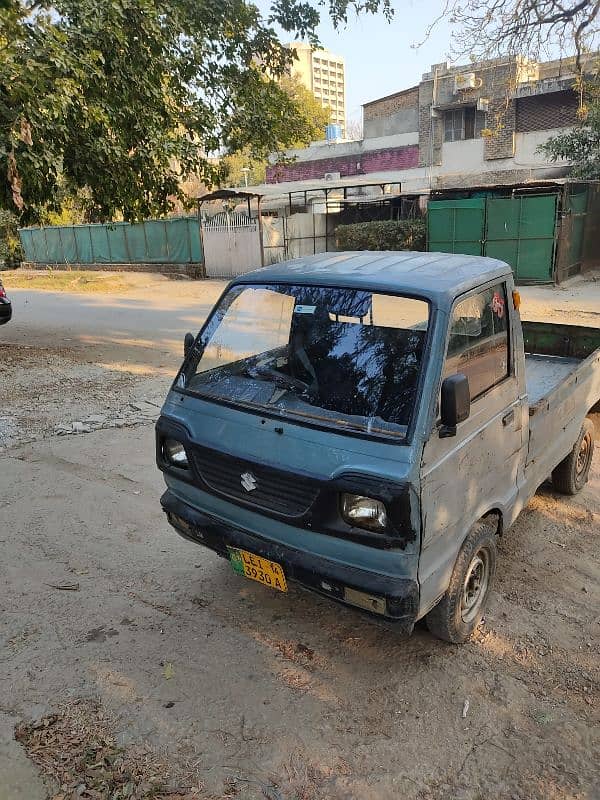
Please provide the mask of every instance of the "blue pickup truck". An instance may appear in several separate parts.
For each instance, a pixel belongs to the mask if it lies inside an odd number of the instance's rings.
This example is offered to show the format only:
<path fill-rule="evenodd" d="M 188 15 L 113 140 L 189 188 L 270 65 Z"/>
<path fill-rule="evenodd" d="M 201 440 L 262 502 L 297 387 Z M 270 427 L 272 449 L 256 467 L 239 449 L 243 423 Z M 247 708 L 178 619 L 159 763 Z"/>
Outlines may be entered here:
<path fill-rule="evenodd" d="M 234 571 L 281 592 L 292 582 L 335 600 L 397 622 L 406 633 L 423 616 L 434 635 L 455 643 L 466 641 L 482 619 L 496 568 L 497 542 L 541 484 L 551 476 L 557 491 L 573 495 L 586 484 L 594 447 L 594 427 L 588 415 L 600 398 L 600 329 L 521 322 L 511 268 L 503 262 L 487 258 L 434 253 L 364 252 L 315 255 L 251 272 L 230 283 L 197 336 L 186 335 L 184 360 L 156 425 L 156 459 L 168 486 L 160 502 L 176 532 L 228 559 Z"/>

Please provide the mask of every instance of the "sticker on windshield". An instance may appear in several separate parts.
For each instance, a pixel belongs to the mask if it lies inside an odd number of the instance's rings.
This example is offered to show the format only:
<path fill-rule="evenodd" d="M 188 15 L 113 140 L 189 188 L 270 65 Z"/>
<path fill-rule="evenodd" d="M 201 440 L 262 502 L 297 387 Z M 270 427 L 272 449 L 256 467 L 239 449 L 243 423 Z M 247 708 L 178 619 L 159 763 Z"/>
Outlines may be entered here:
<path fill-rule="evenodd" d="M 306 314 L 314 314 L 317 306 L 311 305 L 296 305 L 293 313 Z"/>
<path fill-rule="evenodd" d="M 492 301 L 491 306 L 492 310 L 499 318 L 503 318 L 504 314 L 504 307 L 505 303 L 499 292 L 495 292 Z"/>

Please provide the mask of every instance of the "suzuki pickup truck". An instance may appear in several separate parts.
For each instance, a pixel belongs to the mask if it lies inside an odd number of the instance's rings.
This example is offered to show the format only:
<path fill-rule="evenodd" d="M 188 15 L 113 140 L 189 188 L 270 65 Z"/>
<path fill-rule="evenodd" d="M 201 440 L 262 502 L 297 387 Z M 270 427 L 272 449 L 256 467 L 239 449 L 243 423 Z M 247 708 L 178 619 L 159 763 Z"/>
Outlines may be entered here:
<path fill-rule="evenodd" d="M 491 258 L 436 253 L 364 252 L 316 255 L 257 270 L 231 281 L 198 335 L 185 335 L 185 358 L 165 402 L 156 427 L 156 459 L 168 487 L 160 500 L 169 522 L 180 535 L 228 559 L 234 572 L 284 593 L 291 583 L 398 623 L 398 628 L 410 634 L 416 621 L 424 617 L 431 633 L 454 644 L 466 641 L 482 619 L 496 570 L 497 541 L 544 481 L 551 477 L 556 491 L 572 495 L 586 484 L 593 454 L 594 430 L 589 414 L 600 398 L 600 333 L 598 329 L 555 324 L 521 323 L 511 268 Z"/>

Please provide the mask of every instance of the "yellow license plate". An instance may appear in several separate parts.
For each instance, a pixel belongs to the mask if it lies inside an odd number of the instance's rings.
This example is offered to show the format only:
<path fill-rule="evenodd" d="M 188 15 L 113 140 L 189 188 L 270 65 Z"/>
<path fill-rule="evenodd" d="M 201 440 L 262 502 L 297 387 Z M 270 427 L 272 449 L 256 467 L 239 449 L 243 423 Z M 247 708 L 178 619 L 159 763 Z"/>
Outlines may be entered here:
<path fill-rule="evenodd" d="M 287 592 L 287 586 L 285 576 L 282 567 L 277 563 L 261 557 L 247 551 L 235 548 L 228 547 L 230 557 L 230 561 L 235 572 L 269 587 L 283 592 Z"/>

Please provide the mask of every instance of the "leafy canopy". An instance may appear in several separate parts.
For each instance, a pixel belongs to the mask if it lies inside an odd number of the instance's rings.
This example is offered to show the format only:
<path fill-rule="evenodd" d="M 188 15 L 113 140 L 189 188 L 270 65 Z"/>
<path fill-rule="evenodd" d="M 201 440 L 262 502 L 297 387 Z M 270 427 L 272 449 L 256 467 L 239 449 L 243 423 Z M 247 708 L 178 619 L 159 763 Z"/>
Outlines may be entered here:
<path fill-rule="evenodd" d="M 280 142 L 274 151 L 281 151 L 288 147 L 296 149 L 306 147 L 310 142 L 325 139 L 326 125 L 331 121 L 331 109 L 323 108 L 312 92 L 308 89 L 293 74 L 283 76 L 279 82 L 279 88 L 285 92 L 293 104 L 302 122 L 297 132 L 297 138 L 290 143 Z M 241 151 L 228 154 L 222 159 L 221 164 L 228 182 L 233 185 L 240 186 L 244 185 L 246 174 L 249 186 L 265 182 L 268 159 L 263 155 L 254 153 L 251 147 L 247 146 Z"/>
<path fill-rule="evenodd" d="M 248 148 L 257 156 L 307 139 L 307 119 L 275 79 L 288 71 L 292 54 L 277 41 L 274 24 L 294 37 L 315 41 L 321 0 L 274 0 L 267 20 L 249 0 L 20 0 L 0 0 L 0 206 L 21 212 L 23 222 L 37 219 L 43 210 L 58 208 L 61 196 L 83 192 L 87 219 L 140 218 L 168 212 L 173 197 L 182 199 L 180 183 L 192 174 L 211 185 L 220 173 L 209 155 L 223 151 L 238 152 Z M 390 0 L 329 0 L 329 13 L 335 25 L 344 24 L 350 11 L 391 14 Z"/>

